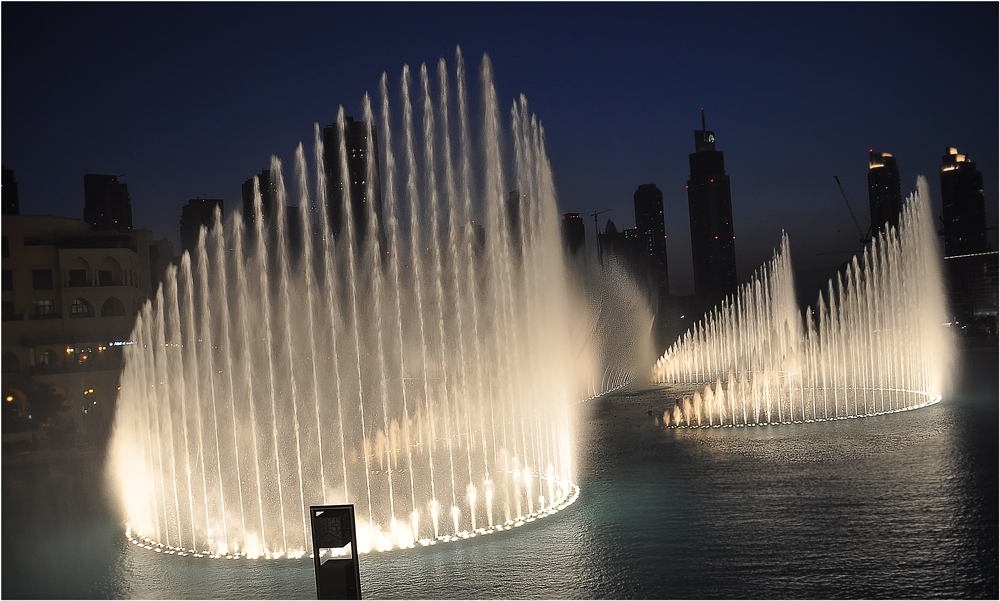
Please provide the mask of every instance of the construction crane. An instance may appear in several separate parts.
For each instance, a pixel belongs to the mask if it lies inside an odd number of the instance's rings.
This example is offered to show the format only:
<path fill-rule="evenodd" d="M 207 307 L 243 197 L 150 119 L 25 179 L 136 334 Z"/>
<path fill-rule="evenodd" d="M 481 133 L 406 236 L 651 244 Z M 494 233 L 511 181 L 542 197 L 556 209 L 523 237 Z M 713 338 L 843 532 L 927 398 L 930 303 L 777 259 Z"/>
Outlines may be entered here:
<path fill-rule="evenodd" d="M 597 248 L 598 254 L 599 262 L 603 267 L 603 259 L 599 235 L 598 216 L 604 213 L 610 212 L 612 209 L 606 209 L 608 210 L 595 211 L 592 215 L 595 221 L 595 240 L 597 244 Z"/>
<path fill-rule="evenodd" d="M 867 244 L 870 238 L 871 230 L 871 226 L 866 233 L 862 233 L 860 225 L 846 195 L 846 193 L 837 175 L 833 175 L 836 181 L 849 212 L 858 232 L 861 237 L 859 240 L 863 246 Z"/>

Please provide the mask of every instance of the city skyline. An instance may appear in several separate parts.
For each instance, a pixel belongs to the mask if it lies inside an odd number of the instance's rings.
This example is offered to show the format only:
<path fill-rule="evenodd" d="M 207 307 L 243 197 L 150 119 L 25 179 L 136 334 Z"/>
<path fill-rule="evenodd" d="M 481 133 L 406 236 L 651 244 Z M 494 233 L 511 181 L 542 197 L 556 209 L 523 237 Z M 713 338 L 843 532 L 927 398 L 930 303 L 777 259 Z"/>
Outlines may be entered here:
<path fill-rule="evenodd" d="M 861 245 L 833 176 L 839 175 L 856 214 L 865 215 L 867 154 L 874 147 L 897 158 L 904 197 L 915 189 L 917 175 L 927 176 L 940 215 L 939 156 L 951 145 L 968 154 L 984 174 L 988 228 L 997 223 L 997 104 L 996 5 L 615 5 L 379 5 L 381 36 L 373 41 L 351 31 L 329 36 L 320 24 L 361 18 L 375 10 L 371 5 L 62 5 L 54 16 L 37 5 L 3 5 L 4 165 L 16 173 L 23 213 L 83 217 L 83 172 L 122 174 L 132 198 L 135 228 L 148 227 L 178 244 L 181 208 L 190 198 L 222 198 L 229 211 L 239 206 L 240 185 L 276 155 L 289 163 L 300 140 L 310 148 L 313 123 L 332 123 L 340 103 L 348 114 L 360 115 L 363 92 L 378 100 L 378 79 L 384 70 L 395 100 L 402 65 L 434 67 L 441 56 L 453 67 L 455 46 L 461 46 L 471 78 L 486 51 L 493 62 L 502 112 L 522 92 L 545 127 L 561 212 L 579 212 L 587 223 L 598 209 L 625 229 L 633 225 L 632 195 L 639 184 L 654 183 L 662 190 L 672 293 L 693 292 L 689 224 L 685 193 L 690 134 L 704 108 L 728 160 L 735 232 L 739 239 L 738 279 L 742 281 L 771 255 L 783 229 L 789 232 L 799 271 L 830 271 Z M 273 34 L 253 50 L 238 42 L 260 18 L 273 22 Z M 891 69 L 876 66 L 870 57 L 879 48 L 895 49 Z M 117 41 L 95 41 L 86 32 L 113 26 Z M 118 49 L 131 38 L 139 51 L 124 56 Z M 516 27 L 526 42 L 510 45 L 509 31 Z M 573 26 L 559 32 L 553 25 L 572 16 Z M 987 234 L 995 249 L 996 229 Z"/>

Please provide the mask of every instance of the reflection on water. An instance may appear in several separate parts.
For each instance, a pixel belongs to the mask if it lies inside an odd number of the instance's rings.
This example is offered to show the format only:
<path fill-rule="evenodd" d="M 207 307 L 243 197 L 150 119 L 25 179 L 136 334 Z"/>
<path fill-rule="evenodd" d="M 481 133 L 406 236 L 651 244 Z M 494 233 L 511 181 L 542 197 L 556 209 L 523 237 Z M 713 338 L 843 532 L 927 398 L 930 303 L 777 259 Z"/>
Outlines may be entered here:
<path fill-rule="evenodd" d="M 961 389 L 940 404 L 910 413 L 842 422 L 733 430 L 670 430 L 657 426 L 648 412 L 666 401 L 661 390 L 594 401 L 579 406 L 577 480 L 582 487 L 580 501 L 556 516 L 507 532 L 431 548 L 364 556 L 362 566 L 363 593 L 369 598 L 748 598 L 997 597 L 997 353 L 968 353 Z M 259 562 L 166 557 L 128 545 L 100 492 L 100 456 L 90 454 L 77 461 L 61 460 L 34 467 L 18 467 L 5 457 L 3 473 L 3 597 L 250 598 L 315 598 L 312 560 Z"/>

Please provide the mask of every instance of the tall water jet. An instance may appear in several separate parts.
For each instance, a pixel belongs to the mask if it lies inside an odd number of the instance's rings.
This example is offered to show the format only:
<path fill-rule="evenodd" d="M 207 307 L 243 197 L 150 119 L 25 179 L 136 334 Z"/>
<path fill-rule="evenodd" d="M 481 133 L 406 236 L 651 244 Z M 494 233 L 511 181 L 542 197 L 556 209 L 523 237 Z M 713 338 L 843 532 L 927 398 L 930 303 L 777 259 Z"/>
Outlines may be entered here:
<path fill-rule="evenodd" d="M 696 386 L 717 381 L 715 395 L 730 399 L 732 408 L 728 413 L 711 408 L 696 391 L 693 401 L 685 396 L 670 418 L 671 426 L 744 426 L 854 418 L 917 408 L 940 400 L 951 365 L 954 347 L 945 327 L 945 296 L 926 180 L 920 177 L 917 192 L 906 201 L 898 228 L 878 235 L 859 261 L 857 257 L 829 283 L 825 298 L 821 293 L 816 305 L 800 314 L 795 304 L 788 239 L 785 235 L 771 262 L 667 350 L 654 366 L 654 379 L 657 383 Z"/>
<path fill-rule="evenodd" d="M 340 165 L 322 165 L 324 150 L 317 125 L 312 169 L 300 144 L 287 189 L 282 161 L 272 159 L 270 204 L 257 184 L 252 222 L 218 216 L 214 227 L 203 231 L 197 250 L 169 272 L 166 286 L 143 308 L 126 351 L 111 455 L 131 540 L 177 553 L 202 556 L 297 557 L 305 553 L 309 536 L 305 505 L 345 501 L 357 505 L 359 550 L 406 547 L 501 529 L 551 512 L 575 499 L 568 406 L 591 375 L 574 371 L 573 364 L 591 342 L 573 336 L 570 325 L 588 320 L 570 297 L 559 239 L 555 194 L 541 126 L 522 99 L 515 103 L 508 135 L 502 127 L 488 58 L 482 69 L 483 110 L 479 128 L 473 127 L 461 54 L 453 74 L 440 62 L 436 86 L 423 65 L 415 87 L 405 67 L 398 102 L 382 75 L 377 117 L 367 96 L 362 109 L 368 132 L 364 146 L 350 150 L 379 157 L 384 168 L 379 194 L 359 193 L 342 180 L 343 205 L 329 202 L 327 171 L 347 174 L 347 116 L 338 112 Z M 511 216 L 506 201 L 510 190 L 522 190 L 519 215 Z M 366 182 L 380 177 L 372 167 L 349 176 Z M 379 119 L 381 146 L 376 146 L 374 120 Z M 389 110 L 397 101 L 403 115 Z"/>

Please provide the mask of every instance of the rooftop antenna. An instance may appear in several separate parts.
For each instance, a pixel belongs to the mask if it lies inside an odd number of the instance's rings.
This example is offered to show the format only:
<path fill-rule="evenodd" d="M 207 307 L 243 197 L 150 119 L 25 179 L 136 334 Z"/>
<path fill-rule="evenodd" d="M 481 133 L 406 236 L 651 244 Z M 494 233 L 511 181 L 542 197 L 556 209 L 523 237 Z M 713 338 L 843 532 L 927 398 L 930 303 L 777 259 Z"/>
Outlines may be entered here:
<path fill-rule="evenodd" d="M 701 109 L 702 130 L 702 131 L 706 131 L 705 117 L 704 108 Z"/>

